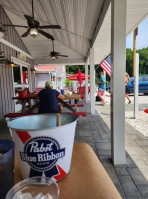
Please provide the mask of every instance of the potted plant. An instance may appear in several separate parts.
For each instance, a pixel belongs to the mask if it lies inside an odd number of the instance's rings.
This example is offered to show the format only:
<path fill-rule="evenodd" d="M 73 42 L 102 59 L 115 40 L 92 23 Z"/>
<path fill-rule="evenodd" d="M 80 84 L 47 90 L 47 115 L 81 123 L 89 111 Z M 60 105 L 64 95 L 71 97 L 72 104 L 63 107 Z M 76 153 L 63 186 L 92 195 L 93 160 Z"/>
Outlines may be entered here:
<path fill-rule="evenodd" d="M 72 85 L 73 81 L 72 81 L 68 79 L 64 79 L 64 84 L 65 82 L 66 87 L 68 87 Z"/>
<path fill-rule="evenodd" d="M 3 51 L 0 51 L 0 64 L 5 64 L 6 62 L 5 56 L 3 56 Z"/>

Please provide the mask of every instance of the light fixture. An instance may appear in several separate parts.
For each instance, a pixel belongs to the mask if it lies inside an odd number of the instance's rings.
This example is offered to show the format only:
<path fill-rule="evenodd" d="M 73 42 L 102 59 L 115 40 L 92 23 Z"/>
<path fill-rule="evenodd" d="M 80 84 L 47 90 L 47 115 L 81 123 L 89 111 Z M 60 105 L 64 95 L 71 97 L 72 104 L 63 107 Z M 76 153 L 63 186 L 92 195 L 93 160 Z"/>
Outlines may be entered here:
<path fill-rule="evenodd" d="M 10 66 L 13 67 L 15 66 L 15 63 L 12 61 L 11 60 Z"/>
<path fill-rule="evenodd" d="M 16 64 L 12 61 L 7 59 L 6 62 L 6 64 L 10 65 L 12 67 L 16 66 L 14 65 Z"/>
<path fill-rule="evenodd" d="M 56 56 L 51 56 L 51 59 L 54 60 L 56 59 Z"/>
<path fill-rule="evenodd" d="M 34 74 L 36 72 L 34 68 L 31 69 L 31 70 Z"/>
<path fill-rule="evenodd" d="M 30 32 L 31 37 L 36 38 L 38 35 L 38 30 L 36 28 L 32 28 L 31 27 Z"/>

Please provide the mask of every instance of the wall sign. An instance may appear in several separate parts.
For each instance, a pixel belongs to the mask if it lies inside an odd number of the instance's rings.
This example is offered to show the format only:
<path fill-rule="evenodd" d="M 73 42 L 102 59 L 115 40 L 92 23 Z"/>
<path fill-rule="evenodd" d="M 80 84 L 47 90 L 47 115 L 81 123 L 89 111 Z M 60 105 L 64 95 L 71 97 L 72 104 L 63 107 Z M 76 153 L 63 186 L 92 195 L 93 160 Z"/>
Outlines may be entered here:
<path fill-rule="evenodd" d="M 26 61 L 26 56 L 19 52 L 17 52 L 17 58 L 23 61 Z"/>

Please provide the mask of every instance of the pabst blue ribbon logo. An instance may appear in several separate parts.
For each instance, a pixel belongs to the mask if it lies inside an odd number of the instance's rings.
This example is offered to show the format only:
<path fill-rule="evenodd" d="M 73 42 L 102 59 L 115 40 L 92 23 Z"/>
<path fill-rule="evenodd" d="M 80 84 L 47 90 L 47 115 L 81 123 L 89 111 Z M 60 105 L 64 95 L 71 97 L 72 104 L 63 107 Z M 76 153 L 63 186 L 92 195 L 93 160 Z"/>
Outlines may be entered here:
<path fill-rule="evenodd" d="M 65 148 L 62 148 L 61 150 L 59 143 L 54 138 L 42 136 L 40 137 L 38 137 L 32 138 L 26 141 L 24 148 L 24 152 L 20 152 L 20 156 L 22 161 L 26 161 L 31 167 L 30 176 L 40 175 L 44 172 L 46 176 L 51 177 L 51 176 L 59 174 L 59 170 L 56 165 L 58 159 L 63 158 L 65 155 Z"/>

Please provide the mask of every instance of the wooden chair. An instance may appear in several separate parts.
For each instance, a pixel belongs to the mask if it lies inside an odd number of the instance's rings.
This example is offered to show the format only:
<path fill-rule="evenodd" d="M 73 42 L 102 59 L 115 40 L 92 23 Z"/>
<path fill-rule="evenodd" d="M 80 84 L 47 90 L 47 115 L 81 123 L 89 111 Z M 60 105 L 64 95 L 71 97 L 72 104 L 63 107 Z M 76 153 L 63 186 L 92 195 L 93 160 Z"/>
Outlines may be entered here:
<path fill-rule="evenodd" d="M 37 95 L 42 89 L 45 89 L 43 88 L 36 88 Z"/>
<path fill-rule="evenodd" d="M 81 95 L 81 99 L 85 99 L 85 87 L 79 87 L 78 90 L 78 94 Z"/>
<path fill-rule="evenodd" d="M 78 90 L 78 94 L 82 95 L 81 96 L 81 99 L 85 99 L 86 92 L 85 87 L 79 87 Z M 88 93 L 90 93 L 90 86 L 88 86 Z"/>

